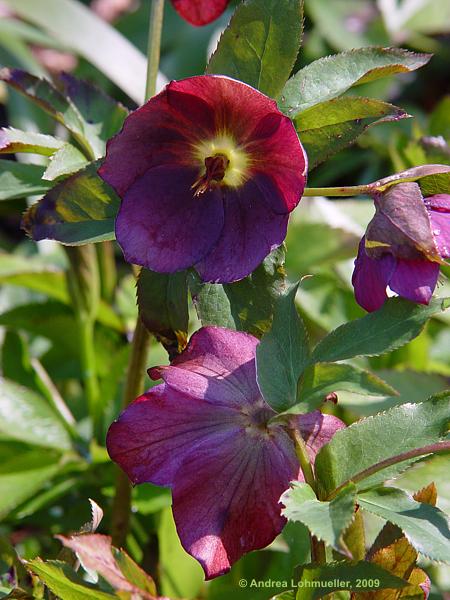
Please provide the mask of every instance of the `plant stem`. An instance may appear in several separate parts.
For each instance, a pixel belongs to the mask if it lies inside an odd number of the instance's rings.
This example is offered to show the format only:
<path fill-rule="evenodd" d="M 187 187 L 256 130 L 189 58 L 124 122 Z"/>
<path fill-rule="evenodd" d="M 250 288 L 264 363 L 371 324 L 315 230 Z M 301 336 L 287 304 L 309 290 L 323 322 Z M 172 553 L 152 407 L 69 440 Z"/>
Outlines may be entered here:
<path fill-rule="evenodd" d="M 164 5 L 164 0 L 153 0 L 151 4 L 149 25 L 148 44 L 147 56 L 148 56 L 147 73 L 145 101 L 155 95 L 157 78 L 159 68 L 161 39 L 163 21 Z"/>
<path fill-rule="evenodd" d="M 384 469 L 401 462 L 434 453 L 438 453 L 446 451 L 450 451 L 450 441 L 444 441 L 411 450 L 384 460 L 354 475 L 351 479 L 347 480 L 340 485 L 328 496 L 327 500 L 331 500 L 350 482 L 357 483 Z"/>
<path fill-rule="evenodd" d="M 80 315 L 77 321 L 79 331 L 80 349 L 80 354 L 82 374 L 89 413 L 92 419 L 95 434 L 99 434 L 98 430 L 102 413 L 102 408 L 100 402 L 100 394 L 96 371 L 96 362 L 94 336 L 94 322 L 91 318 Z"/>
<path fill-rule="evenodd" d="M 146 365 L 150 341 L 150 335 L 138 315 L 132 343 L 132 347 L 122 405 L 124 408 L 143 392 Z M 129 529 L 131 504 L 131 485 L 125 473 L 118 469 L 116 479 L 115 495 L 112 510 L 111 534 L 114 545 L 123 547 Z M 146 100 L 153 96 L 156 90 L 156 84 L 159 66 L 161 35 L 162 30 L 164 7 L 164 0 L 153 0 L 151 5 L 149 29 L 147 74 L 146 89 Z M 138 274 L 139 270 L 134 267 L 134 273 Z"/>
<path fill-rule="evenodd" d="M 316 493 L 316 482 L 312 466 L 309 457 L 306 445 L 301 435 L 296 428 L 291 428 L 290 433 L 291 437 L 294 441 L 296 454 L 300 464 L 306 482 Z M 313 535 L 310 535 L 311 553 L 311 559 L 313 563 L 320 564 L 326 564 L 326 551 L 325 544 Z"/>
<path fill-rule="evenodd" d="M 367 195 L 373 192 L 373 184 L 368 185 L 335 187 L 313 188 L 305 188 L 302 196 L 313 197 L 317 196 L 338 197 L 349 197 L 363 195 Z"/>

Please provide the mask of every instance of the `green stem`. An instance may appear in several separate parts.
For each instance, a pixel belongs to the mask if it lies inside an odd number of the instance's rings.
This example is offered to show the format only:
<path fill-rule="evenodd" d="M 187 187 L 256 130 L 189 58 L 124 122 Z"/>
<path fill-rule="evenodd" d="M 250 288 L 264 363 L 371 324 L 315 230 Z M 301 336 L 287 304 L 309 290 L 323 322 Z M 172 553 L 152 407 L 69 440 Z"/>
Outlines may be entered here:
<path fill-rule="evenodd" d="M 134 334 L 123 399 L 123 409 L 144 391 L 145 370 L 150 342 L 150 335 L 138 316 Z M 112 510 L 111 534 L 114 544 L 119 547 L 124 545 L 129 528 L 131 507 L 131 487 L 128 478 L 124 472 L 118 469 L 116 478 L 115 495 Z M 146 89 L 146 100 L 154 95 L 156 90 L 156 84 L 159 66 L 160 50 L 164 8 L 164 0 L 153 0 L 151 7 L 149 29 L 147 74 Z M 138 269 L 134 267 L 134 273 L 138 275 Z"/>
<path fill-rule="evenodd" d="M 82 377 L 84 384 L 89 413 L 92 417 L 94 432 L 97 437 L 99 430 L 102 413 L 102 407 L 100 401 L 100 394 L 96 371 L 96 363 L 94 333 L 94 320 L 83 315 L 79 315 L 77 322 L 79 332 L 80 350 Z"/>
<path fill-rule="evenodd" d="M 441 452 L 450 451 L 450 441 L 439 442 L 411 450 L 384 460 L 358 473 L 338 486 L 325 500 L 331 500 L 338 495 L 341 490 L 350 482 L 357 483 L 373 475 L 374 474 L 395 464 L 430 454 L 440 453 Z"/>
<path fill-rule="evenodd" d="M 132 343 L 132 347 L 122 405 L 124 409 L 137 397 L 143 392 L 145 376 L 145 371 L 150 341 L 150 336 L 140 318 L 138 317 Z M 115 496 L 112 509 L 112 513 L 111 532 L 114 545 L 119 547 L 124 545 L 129 528 L 131 501 L 131 486 L 128 477 L 122 470 L 118 469 L 116 479 Z"/>
<path fill-rule="evenodd" d="M 101 298 L 110 303 L 112 303 L 117 281 L 117 274 L 114 251 L 114 247 L 113 243 L 109 241 L 107 241 L 96 244 L 97 255 L 98 259 L 101 289 Z"/>
<path fill-rule="evenodd" d="M 373 185 L 369 185 L 349 186 L 335 187 L 313 188 L 305 188 L 302 196 L 308 196 L 313 197 L 317 196 L 338 197 L 349 197 L 363 195 L 368 195 L 373 192 Z"/>
<path fill-rule="evenodd" d="M 292 428 L 290 431 L 290 435 L 294 442 L 296 454 L 300 464 L 306 482 L 316 493 L 316 482 L 313 469 L 309 457 L 306 445 L 301 435 L 296 428 Z M 326 548 L 324 542 L 320 541 L 317 537 L 310 535 L 311 551 L 311 559 L 313 563 L 320 564 L 326 564 Z"/>
<path fill-rule="evenodd" d="M 156 85 L 160 60 L 160 50 L 163 20 L 164 6 L 164 0 L 152 0 L 149 24 L 148 45 L 148 49 L 147 54 L 148 58 L 145 100 L 149 99 L 156 94 Z"/>

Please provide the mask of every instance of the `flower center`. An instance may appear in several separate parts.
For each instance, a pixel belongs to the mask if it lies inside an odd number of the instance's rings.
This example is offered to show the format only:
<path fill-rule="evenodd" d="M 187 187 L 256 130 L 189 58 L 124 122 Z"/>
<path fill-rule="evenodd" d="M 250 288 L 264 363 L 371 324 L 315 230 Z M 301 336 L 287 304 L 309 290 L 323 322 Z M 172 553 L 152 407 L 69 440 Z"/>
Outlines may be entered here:
<path fill-rule="evenodd" d="M 198 196 L 213 188 L 220 185 L 231 187 L 239 187 L 243 185 L 248 178 L 248 174 L 250 162 L 248 154 L 241 145 L 240 147 L 230 135 L 222 134 L 209 140 L 200 142 L 193 147 L 193 157 L 195 162 L 199 164 L 200 170 L 200 175 L 192 187 L 195 196 Z"/>
<path fill-rule="evenodd" d="M 220 182 L 224 179 L 230 160 L 223 154 L 218 153 L 213 156 L 206 157 L 204 161 L 206 172 L 194 182 L 195 183 L 191 186 L 194 191 L 194 196 L 198 196 L 212 188 L 215 184 Z"/>

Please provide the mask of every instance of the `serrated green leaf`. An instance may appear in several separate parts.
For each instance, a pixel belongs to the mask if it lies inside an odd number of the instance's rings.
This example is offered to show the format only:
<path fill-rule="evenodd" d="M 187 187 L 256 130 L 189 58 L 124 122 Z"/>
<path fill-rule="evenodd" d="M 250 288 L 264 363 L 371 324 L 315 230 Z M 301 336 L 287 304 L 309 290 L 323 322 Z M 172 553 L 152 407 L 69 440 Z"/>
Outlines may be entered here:
<path fill-rule="evenodd" d="M 44 135 L 39 133 L 22 131 L 14 128 L 2 128 L 0 131 L 0 153 L 18 153 L 22 152 L 40 154 L 46 156 L 50 156 L 65 145 L 65 142 L 49 135 Z"/>
<path fill-rule="evenodd" d="M 292 118 L 309 108 L 317 104 L 340 96 L 351 87 L 393 74 L 413 71 L 425 65 L 432 56 L 428 54 L 415 54 L 402 49 L 370 47 L 353 50 L 320 59 L 306 66 L 293 76 L 286 84 L 280 95 L 279 102 L 280 109 Z"/>
<path fill-rule="evenodd" d="M 70 438 L 60 419 L 48 405 L 45 399 L 38 395 L 35 391 L 26 388 L 14 382 L 0 378 L 0 431 L 4 436 L 38 446 L 67 450 L 71 448 Z"/>
<path fill-rule="evenodd" d="M 189 318 L 188 301 L 187 272 L 183 271 L 171 274 L 153 272 L 147 269 L 142 269 L 139 275 L 137 287 L 137 298 L 140 316 L 146 327 L 163 345 L 171 356 L 178 354 L 184 349 L 187 343 Z"/>
<path fill-rule="evenodd" d="M 44 169 L 43 167 L 36 165 L 20 163 L 10 160 L 0 160 L 0 201 L 5 200 L 22 199 L 28 196 L 45 193 L 50 189 L 52 184 L 42 180 Z"/>
<path fill-rule="evenodd" d="M 98 163 L 94 162 L 90 164 L 82 170 L 59 183 L 38 202 L 30 207 L 23 217 L 22 226 L 34 240 L 53 239 L 69 245 L 77 245 L 114 239 L 114 224 L 120 201 L 115 193 L 97 174 Z"/>
<path fill-rule="evenodd" d="M 361 581 L 367 582 L 365 590 L 376 590 L 386 588 L 400 589 L 406 586 L 407 582 L 391 574 L 377 565 L 366 561 L 361 561 L 352 564 L 347 562 L 331 563 L 323 566 L 309 565 L 299 568 L 298 588 L 296 600 L 316 600 L 336 590 L 361 590 Z"/>
<path fill-rule="evenodd" d="M 39 558 L 26 563 L 27 568 L 38 576 L 45 585 L 56 595 L 62 600 L 84 600 L 88 599 L 97 600 L 113 600 L 117 596 L 103 592 L 98 589 L 88 585 L 70 566 L 63 562 L 57 561 L 43 561 Z"/>
<path fill-rule="evenodd" d="M 400 527 L 411 545 L 421 554 L 434 561 L 450 563 L 450 531 L 447 516 L 439 509 L 429 504 L 417 502 L 408 494 L 400 489 L 388 487 L 379 487 L 358 494 L 358 502 L 362 508 Z"/>
<path fill-rule="evenodd" d="M 406 112 L 395 106 L 375 99 L 352 97 L 344 97 L 330 100 L 316 105 L 299 114 L 294 120 L 294 124 L 307 153 L 308 157 L 308 165 L 310 170 L 325 160 L 351 144 L 369 127 L 381 123 L 400 120 L 409 116 Z"/>
<path fill-rule="evenodd" d="M 43 175 L 44 180 L 52 181 L 62 176 L 72 174 L 78 171 L 85 166 L 88 162 L 84 155 L 74 146 L 70 144 L 65 144 L 64 146 L 54 153 Z"/>
<path fill-rule="evenodd" d="M 199 277 L 192 271 L 189 275 L 189 286 L 197 314 L 203 326 L 212 325 L 220 326 L 249 332 L 259 338 L 268 331 L 272 322 L 275 300 L 286 290 L 286 275 L 284 267 L 285 249 L 281 247 L 272 252 L 254 272 L 246 278 L 235 283 L 222 285 L 202 283 Z"/>
<path fill-rule="evenodd" d="M 349 484 L 330 502 L 322 502 L 317 499 L 315 493 L 308 484 L 299 482 L 291 482 L 291 488 L 280 497 L 280 502 L 286 506 L 281 513 L 291 521 L 299 521 L 308 527 L 312 534 L 339 552 L 349 552 L 342 546 L 342 535 L 353 519 L 356 497 L 356 488 L 353 484 Z"/>
<path fill-rule="evenodd" d="M 398 348 L 410 341 L 419 335 L 428 319 L 449 307 L 448 299 L 433 299 L 428 306 L 415 304 L 401 298 L 390 298 L 380 309 L 361 318 L 349 322 L 337 328 L 319 342 L 312 352 L 311 362 L 332 362 L 360 356 L 376 356 Z"/>
<path fill-rule="evenodd" d="M 336 488 L 368 468 L 386 459 L 420 447 L 438 442 L 445 434 L 448 421 L 450 417 L 450 394 L 442 394 L 421 403 L 400 405 L 380 414 L 363 419 L 336 433 L 332 440 L 321 449 L 316 458 L 315 467 L 321 490 L 321 497 L 326 497 Z M 376 473 L 357 484 L 360 490 L 384 481 L 405 469 L 409 463 L 400 462 Z"/>
<path fill-rule="evenodd" d="M 349 391 L 355 393 L 364 395 L 385 396 L 387 395 L 392 396 L 398 395 L 395 389 L 377 376 L 364 369 L 346 364 L 324 363 L 317 363 L 307 369 L 304 375 L 300 392 L 300 399 L 307 401 L 325 397 L 328 393 L 339 391 Z"/>
<path fill-rule="evenodd" d="M 275 303 L 272 327 L 270 331 L 264 335 L 256 350 L 257 379 L 260 390 L 267 403 L 277 412 L 285 411 L 295 404 L 297 400 L 297 388 L 298 380 L 308 362 L 310 353 L 308 336 L 304 325 L 297 312 L 295 298 L 298 288 L 298 284 L 294 284 L 285 294 L 279 296 Z"/>
<path fill-rule="evenodd" d="M 275 97 L 281 90 L 288 78 L 294 65 L 300 47 L 303 28 L 303 0 L 246 0 L 237 9 L 228 27 L 223 34 L 216 50 L 212 56 L 207 67 L 207 73 L 226 75 L 245 82 L 271 97 Z"/>

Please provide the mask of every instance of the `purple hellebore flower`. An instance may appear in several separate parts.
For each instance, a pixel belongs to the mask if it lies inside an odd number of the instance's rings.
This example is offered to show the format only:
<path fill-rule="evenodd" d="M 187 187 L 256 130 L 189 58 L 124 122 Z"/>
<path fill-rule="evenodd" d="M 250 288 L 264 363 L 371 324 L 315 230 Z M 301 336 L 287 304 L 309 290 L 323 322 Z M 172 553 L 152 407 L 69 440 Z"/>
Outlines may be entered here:
<path fill-rule="evenodd" d="M 162 378 L 165 382 L 153 388 L 130 405 L 110 427 L 107 438 L 107 447 L 111 458 L 121 466 L 134 484 L 148 482 L 172 488 L 174 517 L 181 542 L 185 549 L 202 564 L 207 580 L 226 573 L 234 562 L 247 552 L 267 546 L 281 531 L 286 521 L 281 515 L 280 495 L 288 488 L 291 480 L 304 480 L 296 455 L 294 444 L 285 425 L 268 422 L 276 414 L 263 399 L 256 382 L 255 351 L 259 341 L 251 335 L 216 327 L 204 327 L 193 335 L 185 351 L 168 366 L 149 369 L 152 379 Z M 292 417 L 288 427 L 297 429 L 304 438 L 312 463 L 318 451 L 344 424 L 338 418 L 316 412 Z"/>
<path fill-rule="evenodd" d="M 232 282 L 243 278 L 253 271 L 271 251 L 285 239 L 289 215 L 299 202 L 306 182 L 307 159 L 291 120 L 279 111 L 275 102 L 252 87 L 224 76 L 205 75 L 172 82 L 160 93 L 128 117 L 121 132 L 108 142 L 106 158 L 99 171 L 100 176 L 114 188 L 123 201 L 116 221 L 116 236 L 127 260 L 158 272 L 174 272 L 194 266 L 204 281 L 219 282 Z"/>
<path fill-rule="evenodd" d="M 429 303 L 438 280 L 440 265 L 444 259 L 450 257 L 450 195 L 439 194 L 424 198 L 417 183 L 402 183 L 375 197 L 376 213 L 360 243 L 352 279 L 357 302 L 369 312 L 379 309 L 387 298 L 387 287 L 399 295 L 413 302 L 424 304 Z"/>

